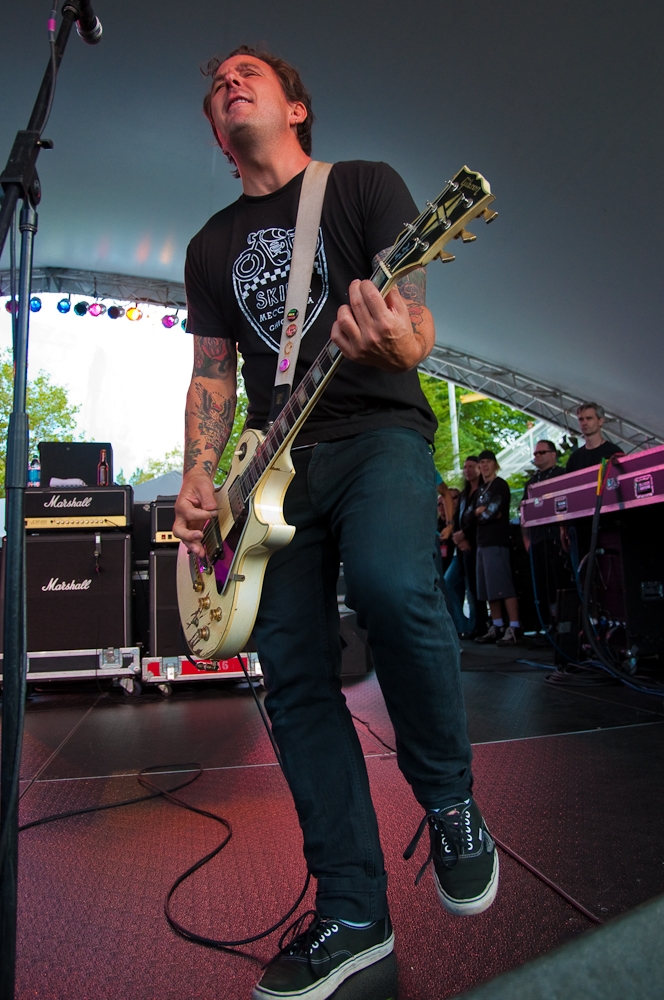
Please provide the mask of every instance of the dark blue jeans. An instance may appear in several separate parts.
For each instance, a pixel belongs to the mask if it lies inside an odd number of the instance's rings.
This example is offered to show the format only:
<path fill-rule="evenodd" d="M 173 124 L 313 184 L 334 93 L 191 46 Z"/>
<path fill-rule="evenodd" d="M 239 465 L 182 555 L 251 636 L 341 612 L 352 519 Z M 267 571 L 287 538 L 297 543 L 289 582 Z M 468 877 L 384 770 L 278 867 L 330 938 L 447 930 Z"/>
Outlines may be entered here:
<path fill-rule="evenodd" d="M 396 735 L 399 766 L 424 809 L 446 806 L 467 797 L 472 784 L 471 757 L 460 683 L 458 641 L 435 578 L 433 554 L 436 495 L 433 464 L 428 445 L 418 432 L 392 427 L 292 453 L 297 473 L 285 499 L 285 517 L 297 529 L 292 543 L 274 555 L 268 565 L 255 634 L 268 692 L 266 703 L 304 836 L 304 851 L 309 870 L 317 880 L 317 906 L 321 915 L 360 922 L 378 919 L 386 914 L 386 873 L 362 750 L 340 686 L 341 651 L 336 589 L 340 558 L 344 565 L 347 605 L 357 611 L 358 623 L 367 630 L 377 674 Z"/>

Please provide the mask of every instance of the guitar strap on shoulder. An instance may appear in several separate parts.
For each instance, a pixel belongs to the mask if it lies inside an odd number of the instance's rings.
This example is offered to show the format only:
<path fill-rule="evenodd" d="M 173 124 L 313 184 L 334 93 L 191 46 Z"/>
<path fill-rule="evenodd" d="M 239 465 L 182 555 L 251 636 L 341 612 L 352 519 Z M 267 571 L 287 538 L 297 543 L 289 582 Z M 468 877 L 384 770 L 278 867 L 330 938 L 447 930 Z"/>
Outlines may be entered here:
<path fill-rule="evenodd" d="M 312 160 L 307 167 L 304 174 L 298 208 L 279 352 L 272 402 L 268 423 L 272 423 L 290 397 L 305 319 L 318 240 L 321 214 L 326 185 L 333 164 Z"/>

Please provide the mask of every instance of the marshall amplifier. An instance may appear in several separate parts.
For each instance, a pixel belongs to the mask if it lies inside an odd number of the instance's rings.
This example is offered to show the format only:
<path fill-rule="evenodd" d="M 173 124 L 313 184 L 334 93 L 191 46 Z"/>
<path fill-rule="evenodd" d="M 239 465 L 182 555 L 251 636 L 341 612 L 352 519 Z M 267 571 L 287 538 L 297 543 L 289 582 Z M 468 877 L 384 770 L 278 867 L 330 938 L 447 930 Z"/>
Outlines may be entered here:
<path fill-rule="evenodd" d="M 175 516 L 174 509 L 176 497 L 172 497 L 158 497 L 151 505 L 151 526 L 153 543 L 158 545 L 167 544 L 178 544 L 179 540 L 173 535 L 172 529 Z"/>
<path fill-rule="evenodd" d="M 131 486 L 111 486 L 107 487 L 86 487 L 82 489 L 58 489 L 32 488 L 26 489 L 24 504 L 25 526 L 28 531 L 126 528 L 131 525 L 133 491 Z"/>
<path fill-rule="evenodd" d="M 132 646 L 131 614 L 131 535 L 119 532 L 28 535 L 26 541 L 27 621 L 27 647 L 30 652 L 124 648 Z"/>

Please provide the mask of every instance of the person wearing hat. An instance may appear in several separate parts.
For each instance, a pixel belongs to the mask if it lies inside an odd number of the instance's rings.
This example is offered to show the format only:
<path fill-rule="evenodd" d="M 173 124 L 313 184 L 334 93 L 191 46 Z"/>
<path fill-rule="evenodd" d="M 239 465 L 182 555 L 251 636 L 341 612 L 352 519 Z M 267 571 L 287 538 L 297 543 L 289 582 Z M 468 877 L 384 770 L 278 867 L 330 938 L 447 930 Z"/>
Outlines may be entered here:
<path fill-rule="evenodd" d="M 483 482 L 480 486 L 475 511 L 477 522 L 477 594 L 479 601 L 489 601 L 491 623 L 486 633 L 474 640 L 479 643 L 494 643 L 500 646 L 518 645 L 522 640 L 517 599 L 511 572 L 509 540 L 509 514 L 511 495 L 508 483 L 497 475 L 500 467 L 493 451 L 487 449 L 479 453 L 478 459 Z M 506 610 L 507 624 L 503 617 L 503 604 Z"/>

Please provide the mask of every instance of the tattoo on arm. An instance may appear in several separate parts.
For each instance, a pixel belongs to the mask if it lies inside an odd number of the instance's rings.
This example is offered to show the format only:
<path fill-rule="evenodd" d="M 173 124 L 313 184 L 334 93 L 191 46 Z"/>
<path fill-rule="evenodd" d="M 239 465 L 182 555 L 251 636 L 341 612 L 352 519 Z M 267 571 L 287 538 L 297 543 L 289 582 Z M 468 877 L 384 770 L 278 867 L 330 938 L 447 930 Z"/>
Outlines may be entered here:
<path fill-rule="evenodd" d="M 236 362 L 236 352 L 235 345 L 229 340 L 225 338 L 199 337 L 194 338 L 194 354 L 193 377 L 221 379 L 225 379 L 231 376 Z"/>
<path fill-rule="evenodd" d="M 184 471 L 187 472 L 199 464 L 208 475 L 213 475 L 214 471 L 232 431 L 236 402 L 236 395 L 226 396 L 221 393 L 210 391 L 202 382 L 194 381 L 193 386 L 197 400 L 191 410 L 187 410 L 185 417 L 187 430 L 186 437 Z M 215 458 L 198 461 L 204 453 L 211 451 Z M 194 437 L 192 432 L 195 426 L 199 436 Z"/>
<path fill-rule="evenodd" d="M 426 302 L 426 269 L 422 267 L 409 273 L 396 282 L 396 287 L 407 305 L 414 333 L 419 333 L 424 317 L 423 308 Z M 374 257 L 373 262 L 374 268 L 389 254 L 392 248 L 386 248 Z"/>

